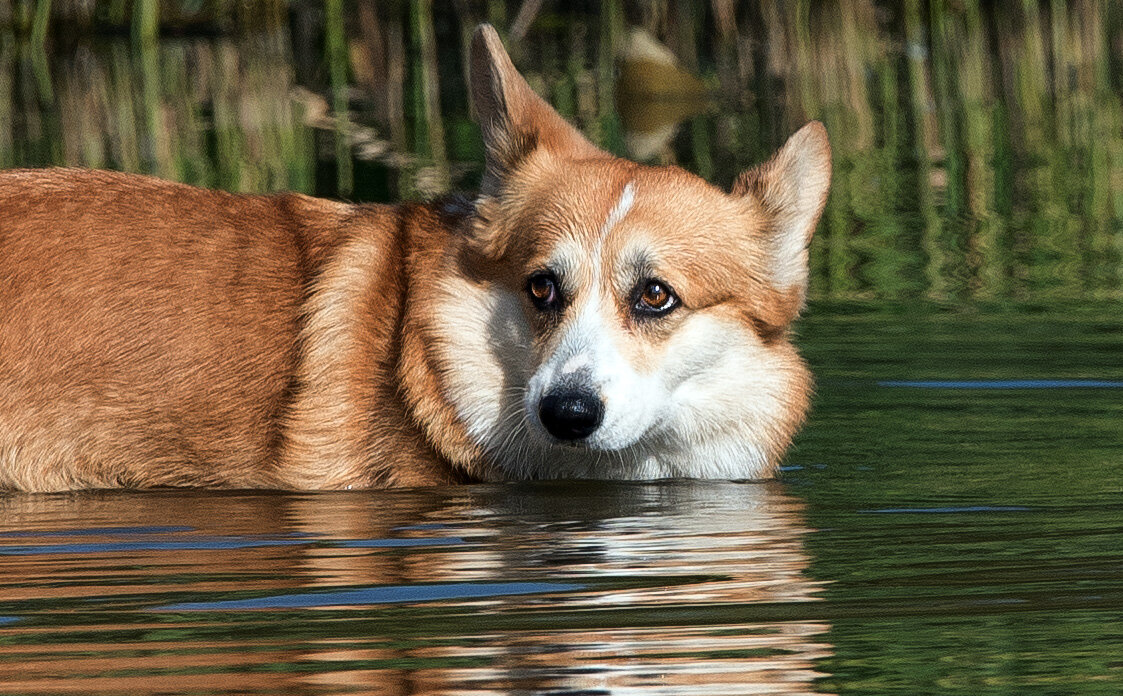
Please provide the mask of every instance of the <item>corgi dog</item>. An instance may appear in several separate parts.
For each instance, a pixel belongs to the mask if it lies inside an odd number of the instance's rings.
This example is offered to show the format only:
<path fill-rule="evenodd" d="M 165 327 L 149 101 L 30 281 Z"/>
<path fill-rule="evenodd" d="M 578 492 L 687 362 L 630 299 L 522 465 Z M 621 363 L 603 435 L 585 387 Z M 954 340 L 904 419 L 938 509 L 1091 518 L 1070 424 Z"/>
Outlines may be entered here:
<path fill-rule="evenodd" d="M 727 193 L 674 166 L 643 166 L 597 149 L 529 88 L 510 61 L 493 27 L 476 30 L 470 50 L 470 87 L 485 144 L 486 167 L 477 199 L 448 198 L 425 204 L 355 205 L 298 195 L 234 195 L 128 174 L 70 169 L 14 170 L 0 174 L 0 487 L 30 491 L 167 486 L 328 489 L 574 477 L 602 479 L 757 479 L 771 476 L 808 409 L 812 378 L 787 335 L 804 302 L 808 280 L 808 245 L 827 198 L 831 165 L 826 130 L 815 121 L 798 130 L 770 161 L 743 173 Z"/>

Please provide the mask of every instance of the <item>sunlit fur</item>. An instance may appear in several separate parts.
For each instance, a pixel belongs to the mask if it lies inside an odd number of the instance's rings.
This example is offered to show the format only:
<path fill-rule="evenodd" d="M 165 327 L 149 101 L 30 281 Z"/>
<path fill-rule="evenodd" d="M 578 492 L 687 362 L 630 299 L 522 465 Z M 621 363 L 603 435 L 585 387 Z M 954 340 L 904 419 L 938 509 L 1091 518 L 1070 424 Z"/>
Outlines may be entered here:
<path fill-rule="evenodd" d="M 472 436 L 488 452 L 488 478 L 594 477 L 599 478 L 757 478 L 769 475 L 803 417 L 810 386 L 809 373 L 780 329 L 762 328 L 761 319 L 786 310 L 788 301 L 762 276 L 766 250 L 755 247 L 755 206 L 733 199 L 682 171 L 596 161 L 575 163 L 544 152 L 519 170 L 524 176 L 499 199 L 482 200 L 478 235 L 499 258 L 485 282 L 446 281 L 440 316 L 456 317 L 442 326 L 448 394 Z M 556 442 L 538 422 L 537 407 L 546 392 L 563 380 L 575 380 L 599 393 L 607 407 L 603 424 L 585 442 L 573 445 Z M 520 280 L 543 267 L 556 271 L 568 300 L 558 321 L 545 323 L 519 288 Z M 683 304 L 662 319 L 639 320 L 629 312 L 634 286 L 650 276 L 670 283 Z M 565 169 L 567 182 L 555 185 L 556 168 Z M 632 199 L 626 213 L 615 220 L 625 199 Z"/>
<path fill-rule="evenodd" d="M 460 278 L 442 283 L 439 316 L 453 318 L 439 326 L 438 352 L 448 396 L 472 438 L 487 453 L 477 473 L 489 478 L 658 478 L 663 477 L 756 478 L 770 475 L 805 415 L 812 379 L 787 338 L 788 326 L 803 304 L 807 281 L 807 246 L 823 205 L 829 180 L 829 149 L 821 125 L 808 125 L 770 162 L 743 175 L 730 195 L 675 167 L 646 167 L 612 157 L 594 148 L 527 88 L 492 35 L 485 33 L 473 44 L 473 85 L 488 148 L 489 173 L 470 238 L 458 261 L 478 269 L 475 282 Z M 557 442 L 536 415 L 543 396 L 562 383 L 598 393 L 606 408 L 603 423 L 591 436 L 575 444 Z M 630 311 L 635 287 L 649 278 L 670 284 L 682 304 L 664 317 L 644 320 Z M 545 269 L 557 275 L 565 301 L 559 315 L 546 317 L 520 291 L 527 276 Z"/>
<path fill-rule="evenodd" d="M 596 148 L 531 90 L 511 63 L 492 27 L 482 26 L 472 39 L 471 92 L 484 138 L 487 168 L 476 200 L 394 205 L 351 205 L 295 195 L 235 195 L 127 174 L 58 169 L 0 172 L 0 488 L 47 491 L 95 487 L 181 486 L 313 488 L 385 487 L 531 478 L 759 478 L 771 475 L 807 411 L 812 379 L 787 335 L 807 292 L 807 247 L 827 196 L 831 158 L 824 128 L 814 121 L 797 132 L 771 160 L 742 174 L 727 193 L 676 167 L 648 167 L 614 157 Z M 603 421 L 584 441 L 557 443 L 538 418 L 543 397 L 558 386 L 579 387 L 604 401 Z M 663 316 L 634 311 L 635 298 L 650 279 L 672 289 L 680 303 Z M 528 277 L 546 271 L 556 276 L 562 302 L 537 307 L 527 294 Z"/>

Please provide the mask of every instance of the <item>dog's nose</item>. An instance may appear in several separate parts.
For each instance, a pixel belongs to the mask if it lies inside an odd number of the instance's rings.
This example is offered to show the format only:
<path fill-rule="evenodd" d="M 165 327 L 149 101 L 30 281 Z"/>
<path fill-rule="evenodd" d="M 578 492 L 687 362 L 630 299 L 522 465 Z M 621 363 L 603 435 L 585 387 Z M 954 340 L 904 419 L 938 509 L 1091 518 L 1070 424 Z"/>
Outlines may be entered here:
<path fill-rule="evenodd" d="M 587 391 L 563 390 L 548 393 L 539 403 L 539 418 L 548 432 L 560 440 L 572 441 L 584 439 L 594 432 L 600 425 L 603 417 L 604 409 L 602 402 L 596 395 Z"/>

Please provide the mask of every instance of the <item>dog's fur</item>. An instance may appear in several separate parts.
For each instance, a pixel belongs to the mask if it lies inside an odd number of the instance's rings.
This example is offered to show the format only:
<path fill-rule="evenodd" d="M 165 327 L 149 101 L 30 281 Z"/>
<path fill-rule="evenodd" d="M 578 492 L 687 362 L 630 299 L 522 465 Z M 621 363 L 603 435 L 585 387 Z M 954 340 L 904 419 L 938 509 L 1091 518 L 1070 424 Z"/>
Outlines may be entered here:
<path fill-rule="evenodd" d="M 830 171 L 829 145 L 821 124 L 804 126 L 769 162 L 740 176 L 729 195 L 676 167 L 647 167 L 613 157 L 595 148 L 533 92 L 513 67 L 491 27 L 478 29 L 471 50 L 471 86 L 488 156 L 481 194 L 473 205 L 453 198 L 430 204 L 350 205 L 296 195 L 238 196 L 128 174 L 60 169 L 0 173 L 0 487 L 42 491 L 94 487 L 194 486 L 324 488 L 424 485 L 457 481 L 568 477 L 621 478 L 758 478 L 770 475 L 806 412 L 811 377 L 786 336 L 807 287 L 807 246 L 826 199 Z M 560 436 L 545 421 L 547 396 L 579 393 L 559 408 L 563 420 L 597 414 L 591 433 Z M 640 300 L 652 282 L 673 293 L 671 310 L 655 317 Z M 545 310 L 530 296 L 546 285 L 556 294 Z"/>

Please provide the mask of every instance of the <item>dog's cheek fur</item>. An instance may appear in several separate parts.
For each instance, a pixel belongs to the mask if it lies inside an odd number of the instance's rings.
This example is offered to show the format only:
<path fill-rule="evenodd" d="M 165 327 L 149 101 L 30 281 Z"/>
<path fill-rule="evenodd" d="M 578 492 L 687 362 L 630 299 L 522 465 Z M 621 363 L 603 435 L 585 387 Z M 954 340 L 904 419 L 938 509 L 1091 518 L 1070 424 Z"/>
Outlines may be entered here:
<path fill-rule="evenodd" d="M 522 419 L 522 396 L 532 368 L 532 333 L 527 321 L 521 297 L 509 289 L 493 283 L 483 283 L 452 275 L 440 284 L 434 310 L 442 319 L 436 326 L 432 350 L 440 369 L 445 399 L 452 404 L 470 439 L 486 452 L 494 451 L 502 445 L 502 440 L 516 435 L 526 426 Z M 469 473 L 474 477 L 486 480 L 503 480 L 503 473 L 486 460 L 472 463 Z"/>
<path fill-rule="evenodd" d="M 723 317 L 700 317 L 683 328 L 683 342 L 669 348 L 664 369 L 671 379 L 689 374 L 674 387 L 664 434 L 671 449 L 691 453 L 678 475 L 717 478 L 760 478 L 770 475 L 802 422 L 808 409 L 811 378 L 809 370 L 788 340 L 764 340 L 754 331 L 740 322 Z"/>

